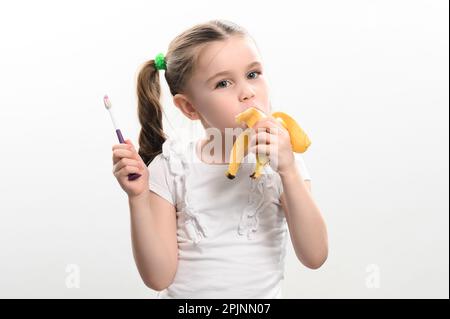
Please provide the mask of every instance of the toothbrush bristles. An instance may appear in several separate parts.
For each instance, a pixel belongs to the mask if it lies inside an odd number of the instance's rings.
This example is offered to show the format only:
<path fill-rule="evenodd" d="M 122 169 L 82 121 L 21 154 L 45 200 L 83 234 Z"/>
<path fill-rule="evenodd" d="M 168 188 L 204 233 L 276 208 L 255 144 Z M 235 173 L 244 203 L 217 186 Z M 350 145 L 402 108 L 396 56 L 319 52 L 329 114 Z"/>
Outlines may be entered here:
<path fill-rule="evenodd" d="M 110 109 L 111 107 L 111 103 L 108 96 L 106 94 L 104 97 L 104 104 L 106 108 L 106 109 Z"/>

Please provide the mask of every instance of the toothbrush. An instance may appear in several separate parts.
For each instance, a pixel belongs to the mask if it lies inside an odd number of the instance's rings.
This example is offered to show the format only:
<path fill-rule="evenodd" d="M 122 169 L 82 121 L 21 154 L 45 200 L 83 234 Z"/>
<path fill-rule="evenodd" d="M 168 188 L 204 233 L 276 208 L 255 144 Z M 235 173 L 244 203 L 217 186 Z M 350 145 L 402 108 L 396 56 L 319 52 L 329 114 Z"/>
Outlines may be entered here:
<path fill-rule="evenodd" d="M 103 100 L 104 102 L 105 108 L 108 110 L 112 120 L 119 142 L 123 144 L 126 144 L 121 132 L 113 115 L 112 109 L 112 105 L 107 95 L 105 95 Z M 140 174 L 134 173 L 130 173 L 128 176 L 128 180 L 132 181 L 140 177 L 142 175 Z"/>

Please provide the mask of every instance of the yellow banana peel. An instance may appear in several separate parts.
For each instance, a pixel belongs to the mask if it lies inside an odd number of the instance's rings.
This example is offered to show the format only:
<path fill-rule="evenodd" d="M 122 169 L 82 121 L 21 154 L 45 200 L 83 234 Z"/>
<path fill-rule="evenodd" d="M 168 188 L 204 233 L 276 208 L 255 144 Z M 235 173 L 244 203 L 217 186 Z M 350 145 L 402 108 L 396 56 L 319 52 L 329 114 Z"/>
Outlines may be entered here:
<path fill-rule="evenodd" d="M 265 113 L 255 107 L 251 107 L 246 110 L 238 114 L 235 119 L 238 124 L 245 123 L 248 128 L 241 133 L 237 138 L 233 146 L 230 156 L 228 169 L 226 175 L 229 179 L 233 179 L 236 175 L 249 145 L 249 140 L 252 127 L 260 120 L 266 117 Z M 274 112 L 271 116 L 281 123 L 285 129 L 289 132 L 292 149 L 294 152 L 301 153 L 305 152 L 311 144 L 311 142 L 306 134 L 293 118 L 282 112 Z M 269 160 L 267 156 L 262 154 L 256 154 L 256 164 L 254 172 L 249 176 L 254 179 L 255 179 L 260 177 L 263 169 Z"/>

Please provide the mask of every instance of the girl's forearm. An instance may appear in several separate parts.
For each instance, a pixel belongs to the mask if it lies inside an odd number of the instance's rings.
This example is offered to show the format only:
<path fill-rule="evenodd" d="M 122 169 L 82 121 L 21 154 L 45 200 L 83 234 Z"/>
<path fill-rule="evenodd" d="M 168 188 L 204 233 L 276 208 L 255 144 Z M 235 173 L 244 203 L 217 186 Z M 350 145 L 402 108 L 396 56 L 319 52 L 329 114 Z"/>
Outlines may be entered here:
<path fill-rule="evenodd" d="M 129 197 L 129 202 L 131 222 L 131 234 L 134 258 L 141 277 L 146 285 L 152 289 L 157 290 L 163 290 L 172 282 L 176 269 L 176 262 L 170 257 L 159 233 L 158 227 L 153 218 L 149 200 L 149 192 L 143 194 L 135 197 Z"/>
<path fill-rule="evenodd" d="M 328 252 L 328 241 L 326 225 L 321 213 L 295 164 L 285 172 L 287 173 L 280 172 L 280 176 L 283 184 L 284 202 L 288 215 L 286 217 L 293 246 L 298 259 L 306 266 L 313 269 L 317 269 L 324 263 L 327 258 Z"/>

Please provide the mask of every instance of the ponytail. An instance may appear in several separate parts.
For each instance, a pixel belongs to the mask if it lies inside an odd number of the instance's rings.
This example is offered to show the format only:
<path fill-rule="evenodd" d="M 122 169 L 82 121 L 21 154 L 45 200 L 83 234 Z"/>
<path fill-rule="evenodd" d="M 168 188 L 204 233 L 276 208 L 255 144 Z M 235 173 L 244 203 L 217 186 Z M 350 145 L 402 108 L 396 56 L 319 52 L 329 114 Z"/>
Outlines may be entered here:
<path fill-rule="evenodd" d="M 141 130 L 139 134 L 139 154 L 147 166 L 148 166 L 155 157 L 162 152 L 162 145 L 166 139 L 166 136 L 163 130 L 162 119 L 163 110 L 160 101 L 161 89 L 160 85 L 159 70 L 156 69 L 154 60 L 150 60 L 143 65 L 138 75 L 137 82 L 138 112 L 138 118 L 141 125 Z"/>

